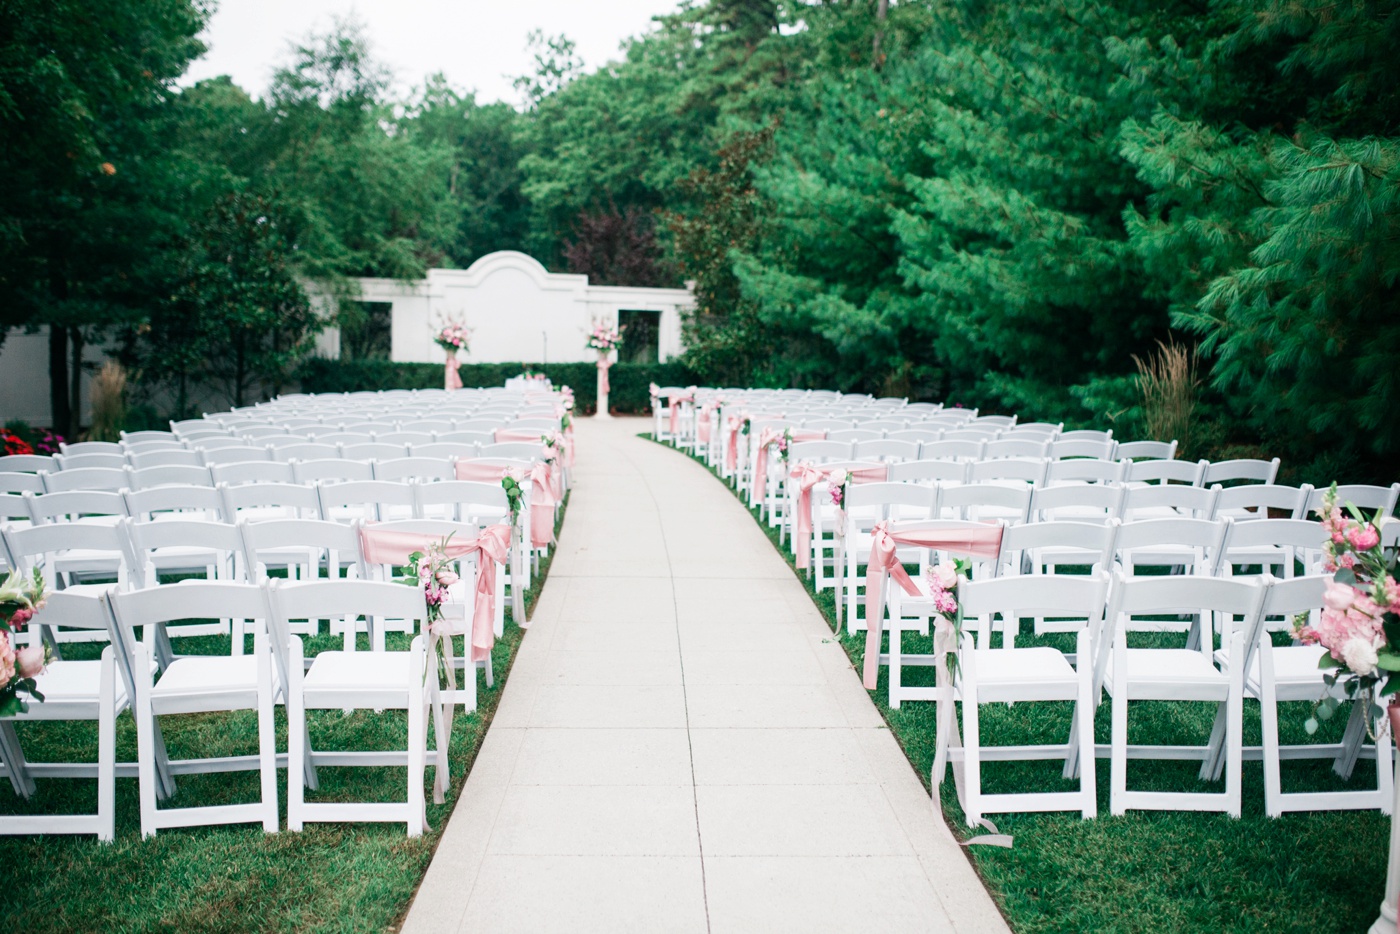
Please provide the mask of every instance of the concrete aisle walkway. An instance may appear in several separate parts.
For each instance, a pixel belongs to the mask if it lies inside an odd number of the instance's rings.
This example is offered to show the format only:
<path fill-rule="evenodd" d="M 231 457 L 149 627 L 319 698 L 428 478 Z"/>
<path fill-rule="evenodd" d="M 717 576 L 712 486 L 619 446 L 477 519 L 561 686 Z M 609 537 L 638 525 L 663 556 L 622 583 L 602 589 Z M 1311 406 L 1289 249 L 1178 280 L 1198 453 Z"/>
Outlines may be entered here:
<path fill-rule="evenodd" d="M 688 458 L 635 436 L 648 425 L 638 418 L 601 422 L 578 422 L 577 482 L 553 568 L 475 766 L 402 930 L 407 934 L 538 932 L 874 932 L 1007 931 L 1006 925 L 946 827 L 933 814 L 928 796 L 799 582 L 731 494 Z"/>

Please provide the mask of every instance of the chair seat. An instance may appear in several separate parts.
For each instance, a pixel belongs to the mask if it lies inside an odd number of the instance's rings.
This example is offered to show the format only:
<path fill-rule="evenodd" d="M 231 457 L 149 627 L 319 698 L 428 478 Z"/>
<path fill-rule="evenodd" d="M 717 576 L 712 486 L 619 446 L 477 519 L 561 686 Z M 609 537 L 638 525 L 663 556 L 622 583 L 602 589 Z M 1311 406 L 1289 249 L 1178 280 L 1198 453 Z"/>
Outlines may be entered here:
<path fill-rule="evenodd" d="M 46 697 L 43 704 L 29 704 L 31 714 L 39 712 L 36 708 L 43 707 L 55 708 L 63 704 L 98 704 L 100 697 L 100 678 L 102 662 L 97 660 L 81 661 L 58 660 L 50 663 L 44 672 L 35 678 L 37 690 Z M 119 711 L 126 703 L 126 693 L 121 678 L 116 677 L 116 707 Z"/>
<path fill-rule="evenodd" d="M 1228 685 L 1228 676 L 1199 651 L 1192 649 L 1126 649 L 1128 675 L 1131 685 L 1128 698 L 1161 699 L 1188 699 L 1219 696 L 1222 700 Z M 1110 655 L 1105 674 L 1105 686 L 1112 694 L 1116 683 L 1115 658 Z"/>
<path fill-rule="evenodd" d="M 409 652 L 341 651 L 325 651 L 316 655 L 304 678 L 304 689 L 308 691 L 381 690 L 407 690 L 411 671 L 411 656 Z"/>
<path fill-rule="evenodd" d="M 1018 695 L 1017 699 L 1049 699 L 1046 694 L 1073 699 L 1079 677 L 1062 652 L 1051 647 L 1037 646 L 1011 649 L 978 649 L 973 652 L 979 693 L 986 699 L 1000 700 L 1008 687 Z"/>
<path fill-rule="evenodd" d="M 248 692 L 257 688 L 257 655 L 177 658 L 171 663 L 153 688 L 152 698 L 189 694 L 204 695 Z"/>
<path fill-rule="evenodd" d="M 1323 678 L 1327 671 L 1319 667 L 1319 659 L 1328 651 L 1320 645 L 1272 647 L 1272 657 L 1275 676 L 1275 685 L 1281 700 L 1300 699 L 1316 699 L 1326 688 Z M 1251 695 L 1257 696 L 1260 690 L 1261 662 L 1256 652 L 1246 679 L 1246 686 Z M 1215 657 L 1223 669 L 1229 666 L 1230 653 L 1228 647 L 1215 651 Z M 1344 696 L 1340 691 L 1335 696 Z"/>

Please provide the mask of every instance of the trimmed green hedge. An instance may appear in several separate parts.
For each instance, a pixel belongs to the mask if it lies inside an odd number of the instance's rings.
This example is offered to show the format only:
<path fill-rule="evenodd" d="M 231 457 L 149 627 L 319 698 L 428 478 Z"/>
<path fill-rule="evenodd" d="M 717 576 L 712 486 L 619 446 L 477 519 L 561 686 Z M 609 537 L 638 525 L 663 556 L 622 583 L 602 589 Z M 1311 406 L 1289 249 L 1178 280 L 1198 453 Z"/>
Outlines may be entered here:
<path fill-rule="evenodd" d="M 316 393 L 336 393 L 371 390 L 440 388 L 443 384 L 443 366 L 437 364 L 378 361 L 343 361 L 310 357 L 299 369 L 300 391 Z M 646 414 L 650 407 L 648 387 L 653 382 L 663 386 L 689 385 L 695 381 L 688 368 L 679 363 L 647 364 L 617 363 L 610 370 L 610 410 L 617 414 Z M 591 363 L 561 363 L 557 364 L 528 364 L 530 371 L 544 373 L 556 387 L 568 384 L 574 391 L 577 410 L 584 415 L 596 411 L 596 366 Z M 501 387 L 507 379 L 523 372 L 527 365 L 522 363 L 470 364 L 461 365 L 459 372 L 465 387 Z"/>

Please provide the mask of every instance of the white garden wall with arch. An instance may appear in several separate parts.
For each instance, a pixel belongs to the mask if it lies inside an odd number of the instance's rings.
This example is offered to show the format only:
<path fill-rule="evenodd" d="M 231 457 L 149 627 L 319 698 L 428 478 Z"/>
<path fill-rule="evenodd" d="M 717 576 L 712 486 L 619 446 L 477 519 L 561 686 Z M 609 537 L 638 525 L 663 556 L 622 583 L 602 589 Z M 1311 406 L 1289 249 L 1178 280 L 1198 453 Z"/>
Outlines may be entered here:
<path fill-rule="evenodd" d="M 618 326 L 621 311 L 644 311 L 658 314 L 657 358 L 661 362 L 681 355 L 681 312 L 693 304 L 691 290 L 590 285 L 585 275 L 551 273 L 527 253 L 500 251 L 482 257 L 465 270 L 431 269 L 425 279 L 413 281 L 373 278 L 358 279 L 360 302 L 391 304 L 391 361 L 443 363 L 445 353 L 433 343 L 433 336 L 446 319 L 456 319 L 473 330 L 471 350 L 462 363 L 519 362 L 530 363 L 592 362 L 597 355 L 585 347 L 586 334 L 595 320 Z M 322 354 L 339 357 L 339 342 L 333 330 L 322 343 Z"/>

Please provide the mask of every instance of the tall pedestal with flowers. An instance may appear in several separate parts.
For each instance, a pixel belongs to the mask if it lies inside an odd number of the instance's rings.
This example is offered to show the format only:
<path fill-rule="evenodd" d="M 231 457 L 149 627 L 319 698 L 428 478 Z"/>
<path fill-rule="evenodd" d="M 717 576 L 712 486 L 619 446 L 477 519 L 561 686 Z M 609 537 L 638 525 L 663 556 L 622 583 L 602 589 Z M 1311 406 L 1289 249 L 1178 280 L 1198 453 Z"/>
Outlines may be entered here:
<path fill-rule="evenodd" d="M 609 384 L 608 371 L 613 364 L 612 353 L 622 345 L 622 331 L 604 323 L 595 322 L 587 338 L 586 346 L 596 351 L 598 356 L 597 371 L 597 407 L 596 418 L 611 418 L 609 407 Z"/>
<path fill-rule="evenodd" d="M 1324 500 L 1322 523 L 1330 538 L 1325 547 L 1327 569 L 1335 575 L 1324 596 L 1325 605 L 1315 625 L 1300 625 L 1296 631 L 1301 642 L 1321 645 L 1329 650 L 1320 663 L 1330 670 L 1325 679 L 1334 691 L 1357 703 L 1375 707 L 1373 717 L 1381 719 L 1381 730 L 1388 719 L 1392 736 L 1400 736 L 1400 638 L 1400 588 L 1396 581 L 1396 558 L 1382 550 L 1379 528 L 1350 503 L 1338 504 L 1335 484 Z M 1372 934 L 1393 934 L 1397 929 L 1397 900 L 1400 894 L 1400 789 L 1397 787 L 1389 846 L 1387 882 L 1378 917 L 1369 929 Z M 1331 694 L 1318 703 L 1318 711 L 1329 715 L 1338 703 Z M 1304 724 L 1310 734 L 1318 727 L 1315 715 Z"/>
<path fill-rule="evenodd" d="M 457 321 L 447 321 L 434 337 L 434 341 L 446 354 L 444 377 L 444 389 L 451 391 L 462 388 L 463 384 L 459 372 L 460 365 L 456 354 L 469 352 L 470 330 Z"/>

